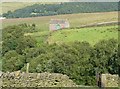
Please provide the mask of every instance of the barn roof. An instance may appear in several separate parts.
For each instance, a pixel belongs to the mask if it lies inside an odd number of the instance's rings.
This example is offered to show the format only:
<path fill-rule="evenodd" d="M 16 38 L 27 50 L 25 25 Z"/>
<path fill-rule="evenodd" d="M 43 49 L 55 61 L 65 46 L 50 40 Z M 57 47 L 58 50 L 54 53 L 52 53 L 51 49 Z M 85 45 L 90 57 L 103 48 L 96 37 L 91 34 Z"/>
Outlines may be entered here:
<path fill-rule="evenodd" d="M 51 19 L 50 24 L 66 24 L 64 23 L 68 21 L 65 19 Z"/>

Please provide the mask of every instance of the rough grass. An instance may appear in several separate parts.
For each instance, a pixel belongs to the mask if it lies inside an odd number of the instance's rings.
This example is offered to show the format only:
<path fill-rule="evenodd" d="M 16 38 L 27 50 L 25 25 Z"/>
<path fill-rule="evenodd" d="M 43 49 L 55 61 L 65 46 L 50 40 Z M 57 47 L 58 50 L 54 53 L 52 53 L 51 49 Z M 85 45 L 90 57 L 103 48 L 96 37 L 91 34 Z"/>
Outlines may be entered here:
<path fill-rule="evenodd" d="M 35 4 L 33 3 L 29 3 L 25 2 L 27 3 L 19 2 L 2 2 L 4 3 L 0 3 L 0 7 L 1 5 L 0 10 L 0 14 L 5 13 L 8 11 L 13 11 L 17 9 L 23 8 L 30 5 Z"/>
<path fill-rule="evenodd" d="M 29 2 L 25 1 L 27 2 L 6 2 L 0 3 L 0 14 L 8 12 L 8 11 L 12 11 L 23 8 L 27 6 L 30 6 L 34 4 L 44 4 L 49 3 L 50 4 L 52 2 L 31 2 L 27 1 Z"/>
<path fill-rule="evenodd" d="M 50 44 L 53 43 L 59 43 L 57 44 L 62 43 L 67 43 L 77 41 L 82 41 L 80 42 L 84 41 L 88 42 L 92 45 L 93 45 L 101 40 L 106 39 L 104 40 L 115 38 L 113 39 L 118 39 L 118 29 L 117 31 L 118 27 L 116 26 L 103 26 L 101 27 L 95 27 L 85 28 L 75 29 L 71 29 L 61 30 L 53 32 L 51 36 L 49 36 L 48 41 Z"/>
<path fill-rule="evenodd" d="M 88 13 L 72 14 L 63 15 L 49 16 L 38 17 L 26 18 L 10 19 L 6 19 L 2 20 L 3 26 L 4 27 L 11 25 L 19 24 L 23 23 L 27 23 L 30 24 L 35 23 L 39 29 L 40 31 L 47 30 L 48 32 L 49 28 L 49 23 L 50 19 L 68 19 L 68 20 L 70 23 L 70 27 L 78 27 L 82 25 L 92 24 L 94 23 L 107 22 L 114 21 L 118 21 L 118 12 L 101 12 L 99 13 Z"/>

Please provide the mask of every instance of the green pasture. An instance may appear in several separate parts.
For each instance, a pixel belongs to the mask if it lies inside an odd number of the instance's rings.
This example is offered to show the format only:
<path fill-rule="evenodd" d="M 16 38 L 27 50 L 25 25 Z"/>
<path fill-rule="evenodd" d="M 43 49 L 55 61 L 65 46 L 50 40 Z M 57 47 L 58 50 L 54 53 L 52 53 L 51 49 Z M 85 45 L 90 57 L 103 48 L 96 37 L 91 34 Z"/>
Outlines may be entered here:
<path fill-rule="evenodd" d="M 88 42 L 92 45 L 93 45 L 101 40 L 105 39 L 105 40 L 113 38 L 118 39 L 118 29 L 117 31 L 118 27 L 116 26 L 103 26 L 99 27 L 92 27 L 88 28 L 72 29 L 66 29 L 53 32 L 51 36 L 48 37 L 48 41 L 50 44 L 53 43 L 59 43 L 57 44 L 62 43 L 67 43 L 77 41 L 83 42 L 84 41 Z"/>
<path fill-rule="evenodd" d="M 97 13 L 89 13 L 71 14 L 64 15 L 48 16 L 39 17 L 25 18 L 7 19 L 2 20 L 2 24 L 3 28 L 7 26 L 20 24 L 25 23 L 30 24 L 32 25 L 33 23 L 36 24 L 37 30 L 38 32 L 31 33 L 30 35 L 32 35 L 37 41 L 39 43 L 47 42 L 51 44 L 52 43 L 61 43 L 65 42 L 82 41 L 86 41 L 93 45 L 97 42 L 103 39 L 108 39 L 113 38 L 117 39 L 118 37 L 118 32 L 116 30 L 117 26 L 105 26 L 97 27 L 81 28 L 76 28 L 76 27 L 79 27 L 83 25 L 87 25 L 91 24 L 102 23 L 106 22 L 117 21 L 118 19 L 117 12 L 101 12 Z M 70 23 L 70 28 L 72 28 L 72 27 L 77 29 L 69 29 L 52 32 L 53 33 L 49 34 L 49 23 L 51 19 L 68 19 L 68 20 Z"/>

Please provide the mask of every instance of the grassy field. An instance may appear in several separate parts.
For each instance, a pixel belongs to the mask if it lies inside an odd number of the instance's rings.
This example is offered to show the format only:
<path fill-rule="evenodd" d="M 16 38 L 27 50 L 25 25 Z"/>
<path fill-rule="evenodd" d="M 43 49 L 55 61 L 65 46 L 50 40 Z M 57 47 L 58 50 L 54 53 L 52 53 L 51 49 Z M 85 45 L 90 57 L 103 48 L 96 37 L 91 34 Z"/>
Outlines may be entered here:
<path fill-rule="evenodd" d="M 104 12 L 100 13 L 89 13 L 73 14 L 65 15 L 47 16 L 40 17 L 26 18 L 9 19 L 5 19 L 1 22 L 3 22 L 3 27 L 9 26 L 10 25 L 14 25 L 24 23 L 30 24 L 35 23 L 39 31 L 31 34 L 29 33 L 24 35 L 31 35 L 35 37 L 38 42 L 39 43 L 49 41 L 47 42 L 52 43 L 56 42 L 58 43 L 65 42 L 69 42 L 78 40 L 79 41 L 86 41 L 93 45 L 100 40 L 105 39 L 116 38 L 117 40 L 118 36 L 118 32 L 115 30 L 107 30 L 110 29 L 115 29 L 118 27 L 116 26 L 111 26 L 93 27 L 87 28 L 73 29 L 63 30 L 57 31 L 53 33 L 52 34 L 52 35 L 48 37 L 49 33 L 49 23 L 50 19 L 68 19 L 70 23 L 70 27 L 79 27 L 83 25 L 87 25 L 97 23 L 106 22 L 117 21 L 118 19 L 118 13 L 116 12 Z"/>
<path fill-rule="evenodd" d="M 38 32 L 32 33 L 28 33 L 24 35 L 30 35 L 36 39 L 38 43 L 48 42 L 50 44 L 55 43 L 59 44 L 64 43 L 68 43 L 76 41 L 84 42 L 83 41 L 89 42 L 92 46 L 93 45 L 100 41 L 101 40 L 105 40 L 115 38 L 113 39 L 118 39 L 118 26 L 116 25 L 112 25 L 114 26 L 108 26 L 92 27 L 87 28 L 71 29 L 66 29 L 52 32 L 53 33 L 49 34 L 50 32 L 48 31 Z"/>
<path fill-rule="evenodd" d="M 44 4 L 49 3 L 50 4 L 52 2 L 31 2 L 27 1 L 29 2 L 25 1 L 27 2 L 6 2 L 0 3 L 0 14 L 5 13 L 8 11 L 12 11 L 23 8 L 27 6 L 30 6 L 34 4 Z"/>
<path fill-rule="evenodd" d="M 16 2 L 2 2 L 4 3 L 0 3 L 0 7 L 1 5 L 0 10 L 0 14 L 5 13 L 10 10 L 11 11 L 13 11 L 17 9 L 23 8 L 30 5 L 34 4 L 35 3 L 30 3 Z"/>
<path fill-rule="evenodd" d="M 29 34 L 35 37 L 39 44 L 40 43 L 44 41 L 49 41 L 47 42 L 52 43 L 56 42 L 58 43 L 65 42 L 69 42 L 78 40 L 79 41 L 86 41 L 93 45 L 100 40 L 104 39 L 115 38 L 117 39 L 118 37 L 118 32 L 114 30 L 106 30 L 109 29 L 114 29 L 118 27 L 114 26 L 109 26 L 95 27 L 87 28 L 73 29 L 57 31 L 52 34 L 52 36 L 48 37 L 49 31 L 49 23 L 50 19 L 68 19 L 70 23 L 70 27 L 79 27 L 83 25 L 87 25 L 97 23 L 106 22 L 117 21 L 118 19 L 118 13 L 116 12 L 103 12 L 99 13 L 87 13 L 73 14 L 65 15 L 47 16 L 40 17 L 26 18 L 9 19 L 5 19 L 1 22 L 3 22 L 3 27 L 9 26 L 10 25 L 14 25 L 24 23 L 30 24 L 35 23 L 38 29 L 38 31 L 37 33 Z"/>
<path fill-rule="evenodd" d="M 40 31 L 43 30 L 41 31 L 49 30 L 49 21 L 52 19 L 68 19 L 68 20 L 70 23 L 70 27 L 78 27 L 84 25 L 98 23 L 104 22 L 117 21 L 118 19 L 118 12 L 103 12 L 99 13 L 88 13 L 72 14 L 64 15 L 48 16 L 38 17 L 28 18 L 24 18 L 10 19 L 6 19 L 2 20 L 3 26 L 4 27 L 11 25 L 19 24 L 23 23 L 27 23 L 30 24 L 35 23 L 37 27 L 38 27 Z"/>
<path fill-rule="evenodd" d="M 84 41 L 88 42 L 92 45 L 93 45 L 100 41 L 101 40 L 105 39 L 105 40 L 113 38 L 118 39 L 118 29 L 117 31 L 118 27 L 116 26 L 103 26 L 101 27 L 92 27 L 88 28 L 72 29 L 68 29 L 56 31 L 51 34 L 51 36 L 49 36 L 47 40 L 50 44 L 53 43 L 59 43 L 57 44 L 62 43 L 67 43 L 76 41 L 80 41 L 80 42 Z M 35 34 L 36 36 L 36 33 Z"/>

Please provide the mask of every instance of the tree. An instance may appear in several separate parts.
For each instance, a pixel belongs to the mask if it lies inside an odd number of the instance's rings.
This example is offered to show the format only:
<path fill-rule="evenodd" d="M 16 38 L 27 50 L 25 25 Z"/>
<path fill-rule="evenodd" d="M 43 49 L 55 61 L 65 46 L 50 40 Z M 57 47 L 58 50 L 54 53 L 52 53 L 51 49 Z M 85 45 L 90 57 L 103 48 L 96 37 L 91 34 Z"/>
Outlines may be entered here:
<path fill-rule="evenodd" d="M 14 51 L 10 51 L 6 53 L 2 60 L 2 69 L 4 72 L 9 71 L 10 72 L 19 70 L 24 66 L 25 60 L 24 56 L 20 55 L 15 51 L 13 50 Z"/>
<path fill-rule="evenodd" d="M 19 25 L 17 26 L 10 26 L 4 29 L 3 32 L 3 44 L 2 42 L 3 49 L 2 55 L 3 53 L 3 55 L 7 52 L 11 50 L 15 50 L 20 54 L 22 54 L 25 49 L 28 48 L 32 48 L 36 46 L 36 41 L 33 37 L 29 36 L 24 36 L 24 35 L 26 31 L 27 30 L 31 31 L 27 25 L 27 28 L 25 24 L 25 26 Z"/>
<path fill-rule="evenodd" d="M 16 50 L 19 54 L 23 54 L 24 50 L 27 48 L 34 48 L 36 46 L 36 42 L 35 39 L 30 36 L 25 36 L 27 37 L 21 37 L 19 40 L 18 44 L 16 48 Z"/>
<path fill-rule="evenodd" d="M 112 69 L 110 68 L 114 69 L 112 67 L 112 66 L 116 67 L 117 65 L 114 64 L 116 59 L 117 60 L 118 60 L 117 55 L 117 49 L 118 51 L 117 46 L 117 40 L 113 39 L 109 39 L 111 40 L 103 40 L 99 42 L 95 45 L 94 50 L 91 56 L 91 60 L 90 60 L 92 64 L 93 64 L 95 68 L 99 68 L 99 72 L 103 73 L 107 73 L 110 72 L 110 73 L 114 72 L 114 74 L 116 70 L 113 71 L 109 69 Z M 113 65 L 111 65 L 112 63 Z"/>

